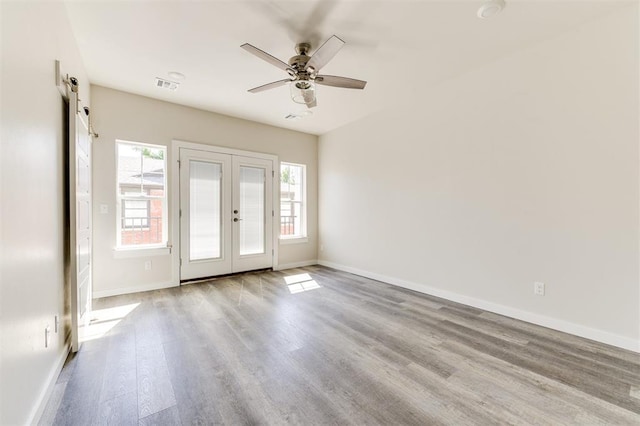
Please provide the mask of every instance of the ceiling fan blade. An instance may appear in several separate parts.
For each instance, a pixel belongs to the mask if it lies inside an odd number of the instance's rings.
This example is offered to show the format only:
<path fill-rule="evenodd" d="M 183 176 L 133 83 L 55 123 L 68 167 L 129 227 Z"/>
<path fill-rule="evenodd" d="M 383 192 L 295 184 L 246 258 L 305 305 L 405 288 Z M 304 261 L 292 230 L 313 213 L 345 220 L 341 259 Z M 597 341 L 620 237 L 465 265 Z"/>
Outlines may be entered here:
<path fill-rule="evenodd" d="M 336 36 L 332 35 L 320 48 L 319 47 L 309 60 L 306 65 L 307 69 L 312 68 L 317 72 L 333 58 L 343 46 L 344 46 L 345 42 Z"/>
<path fill-rule="evenodd" d="M 281 86 L 291 82 L 290 78 L 277 81 L 273 82 L 260 86 L 253 88 L 248 90 L 248 92 L 255 93 L 261 92 L 267 90 Z"/>
<path fill-rule="evenodd" d="M 364 89 L 367 83 L 366 81 L 359 80 L 351 78 L 337 76 L 323 75 L 318 75 L 315 80 L 317 84 L 336 87 L 344 88 L 357 89 Z"/>
<path fill-rule="evenodd" d="M 287 72 L 291 67 L 286 63 L 273 56 L 254 46 L 250 44 L 246 43 L 240 46 L 240 47 L 269 63 Z"/>

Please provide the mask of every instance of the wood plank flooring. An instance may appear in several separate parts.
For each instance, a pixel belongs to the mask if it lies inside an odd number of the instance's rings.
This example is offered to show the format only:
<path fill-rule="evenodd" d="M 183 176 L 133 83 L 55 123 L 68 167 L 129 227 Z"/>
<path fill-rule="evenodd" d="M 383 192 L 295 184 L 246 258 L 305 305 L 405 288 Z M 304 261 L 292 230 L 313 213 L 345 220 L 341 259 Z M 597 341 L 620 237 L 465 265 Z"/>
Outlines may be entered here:
<path fill-rule="evenodd" d="M 630 352 L 320 266 L 274 272 L 249 273 L 176 288 L 95 300 L 96 315 L 127 305 L 133 311 L 97 321 L 95 327 L 109 329 L 103 336 L 84 343 L 80 352 L 66 362 L 40 424 L 70 425 L 313 424 L 464 425 L 493 424 L 542 425 L 577 424 L 640 425 L 640 355 Z"/>

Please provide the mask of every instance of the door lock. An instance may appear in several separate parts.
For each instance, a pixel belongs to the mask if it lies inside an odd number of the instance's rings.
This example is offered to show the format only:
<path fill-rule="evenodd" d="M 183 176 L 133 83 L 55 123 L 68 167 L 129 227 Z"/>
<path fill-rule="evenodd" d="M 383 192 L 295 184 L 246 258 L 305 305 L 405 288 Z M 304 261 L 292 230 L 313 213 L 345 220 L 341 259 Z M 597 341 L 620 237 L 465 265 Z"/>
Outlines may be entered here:
<path fill-rule="evenodd" d="M 236 208 L 233 212 L 234 214 L 238 214 L 238 210 Z"/>

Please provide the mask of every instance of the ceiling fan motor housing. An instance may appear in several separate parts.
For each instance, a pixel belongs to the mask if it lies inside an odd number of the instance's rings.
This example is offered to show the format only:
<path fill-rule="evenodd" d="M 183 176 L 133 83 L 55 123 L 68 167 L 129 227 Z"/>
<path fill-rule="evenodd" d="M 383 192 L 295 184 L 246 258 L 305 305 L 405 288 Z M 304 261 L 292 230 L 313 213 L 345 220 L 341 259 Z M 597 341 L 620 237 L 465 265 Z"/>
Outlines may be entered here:
<path fill-rule="evenodd" d="M 291 57 L 289 61 L 289 65 L 297 72 L 299 73 L 306 72 L 306 65 L 310 58 L 309 56 L 303 55 L 297 55 L 292 57 Z"/>
<path fill-rule="evenodd" d="M 313 77 L 312 73 L 315 71 L 310 69 L 311 73 L 307 69 L 307 64 L 310 59 L 308 55 L 309 50 L 311 49 L 311 45 L 308 43 L 298 43 L 295 49 L 298 54 L 294 56 L 289 59 L 289 64 L 295 72 L 294 77 L 299 80 L 308 80 Z"/>

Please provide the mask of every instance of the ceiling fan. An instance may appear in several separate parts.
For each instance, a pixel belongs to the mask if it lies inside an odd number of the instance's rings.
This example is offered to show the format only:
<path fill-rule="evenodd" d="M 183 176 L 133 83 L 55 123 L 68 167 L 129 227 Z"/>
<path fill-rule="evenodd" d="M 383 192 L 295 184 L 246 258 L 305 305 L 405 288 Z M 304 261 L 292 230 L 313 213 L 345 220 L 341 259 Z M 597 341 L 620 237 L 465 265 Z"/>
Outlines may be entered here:
<path fill-rule="evenodd" d="M 322 67 L 326 65 L 346 43 L 334 34 L 319 48 L 310 57 L 311 44 L 306 42 L 298 43 L 295 48 L 297 54 L 289 59 L 289 63 L 284 62 L 256 47 L 247 43 L 241 45 L 242 48 L 269 63 L 289 73 L 289 78 L 273 82 L 247 90 L 253 94 L 284 85 L 289 84 L 290 86 L 292 100 L 297 103 L 304 104 L 309 108 L 315 107 L 317 103 L 315 93 L 315 84 L 337 87 L 355 89 L 364 89 L 367 81 L 344 77 L 318 74 Z"/>

